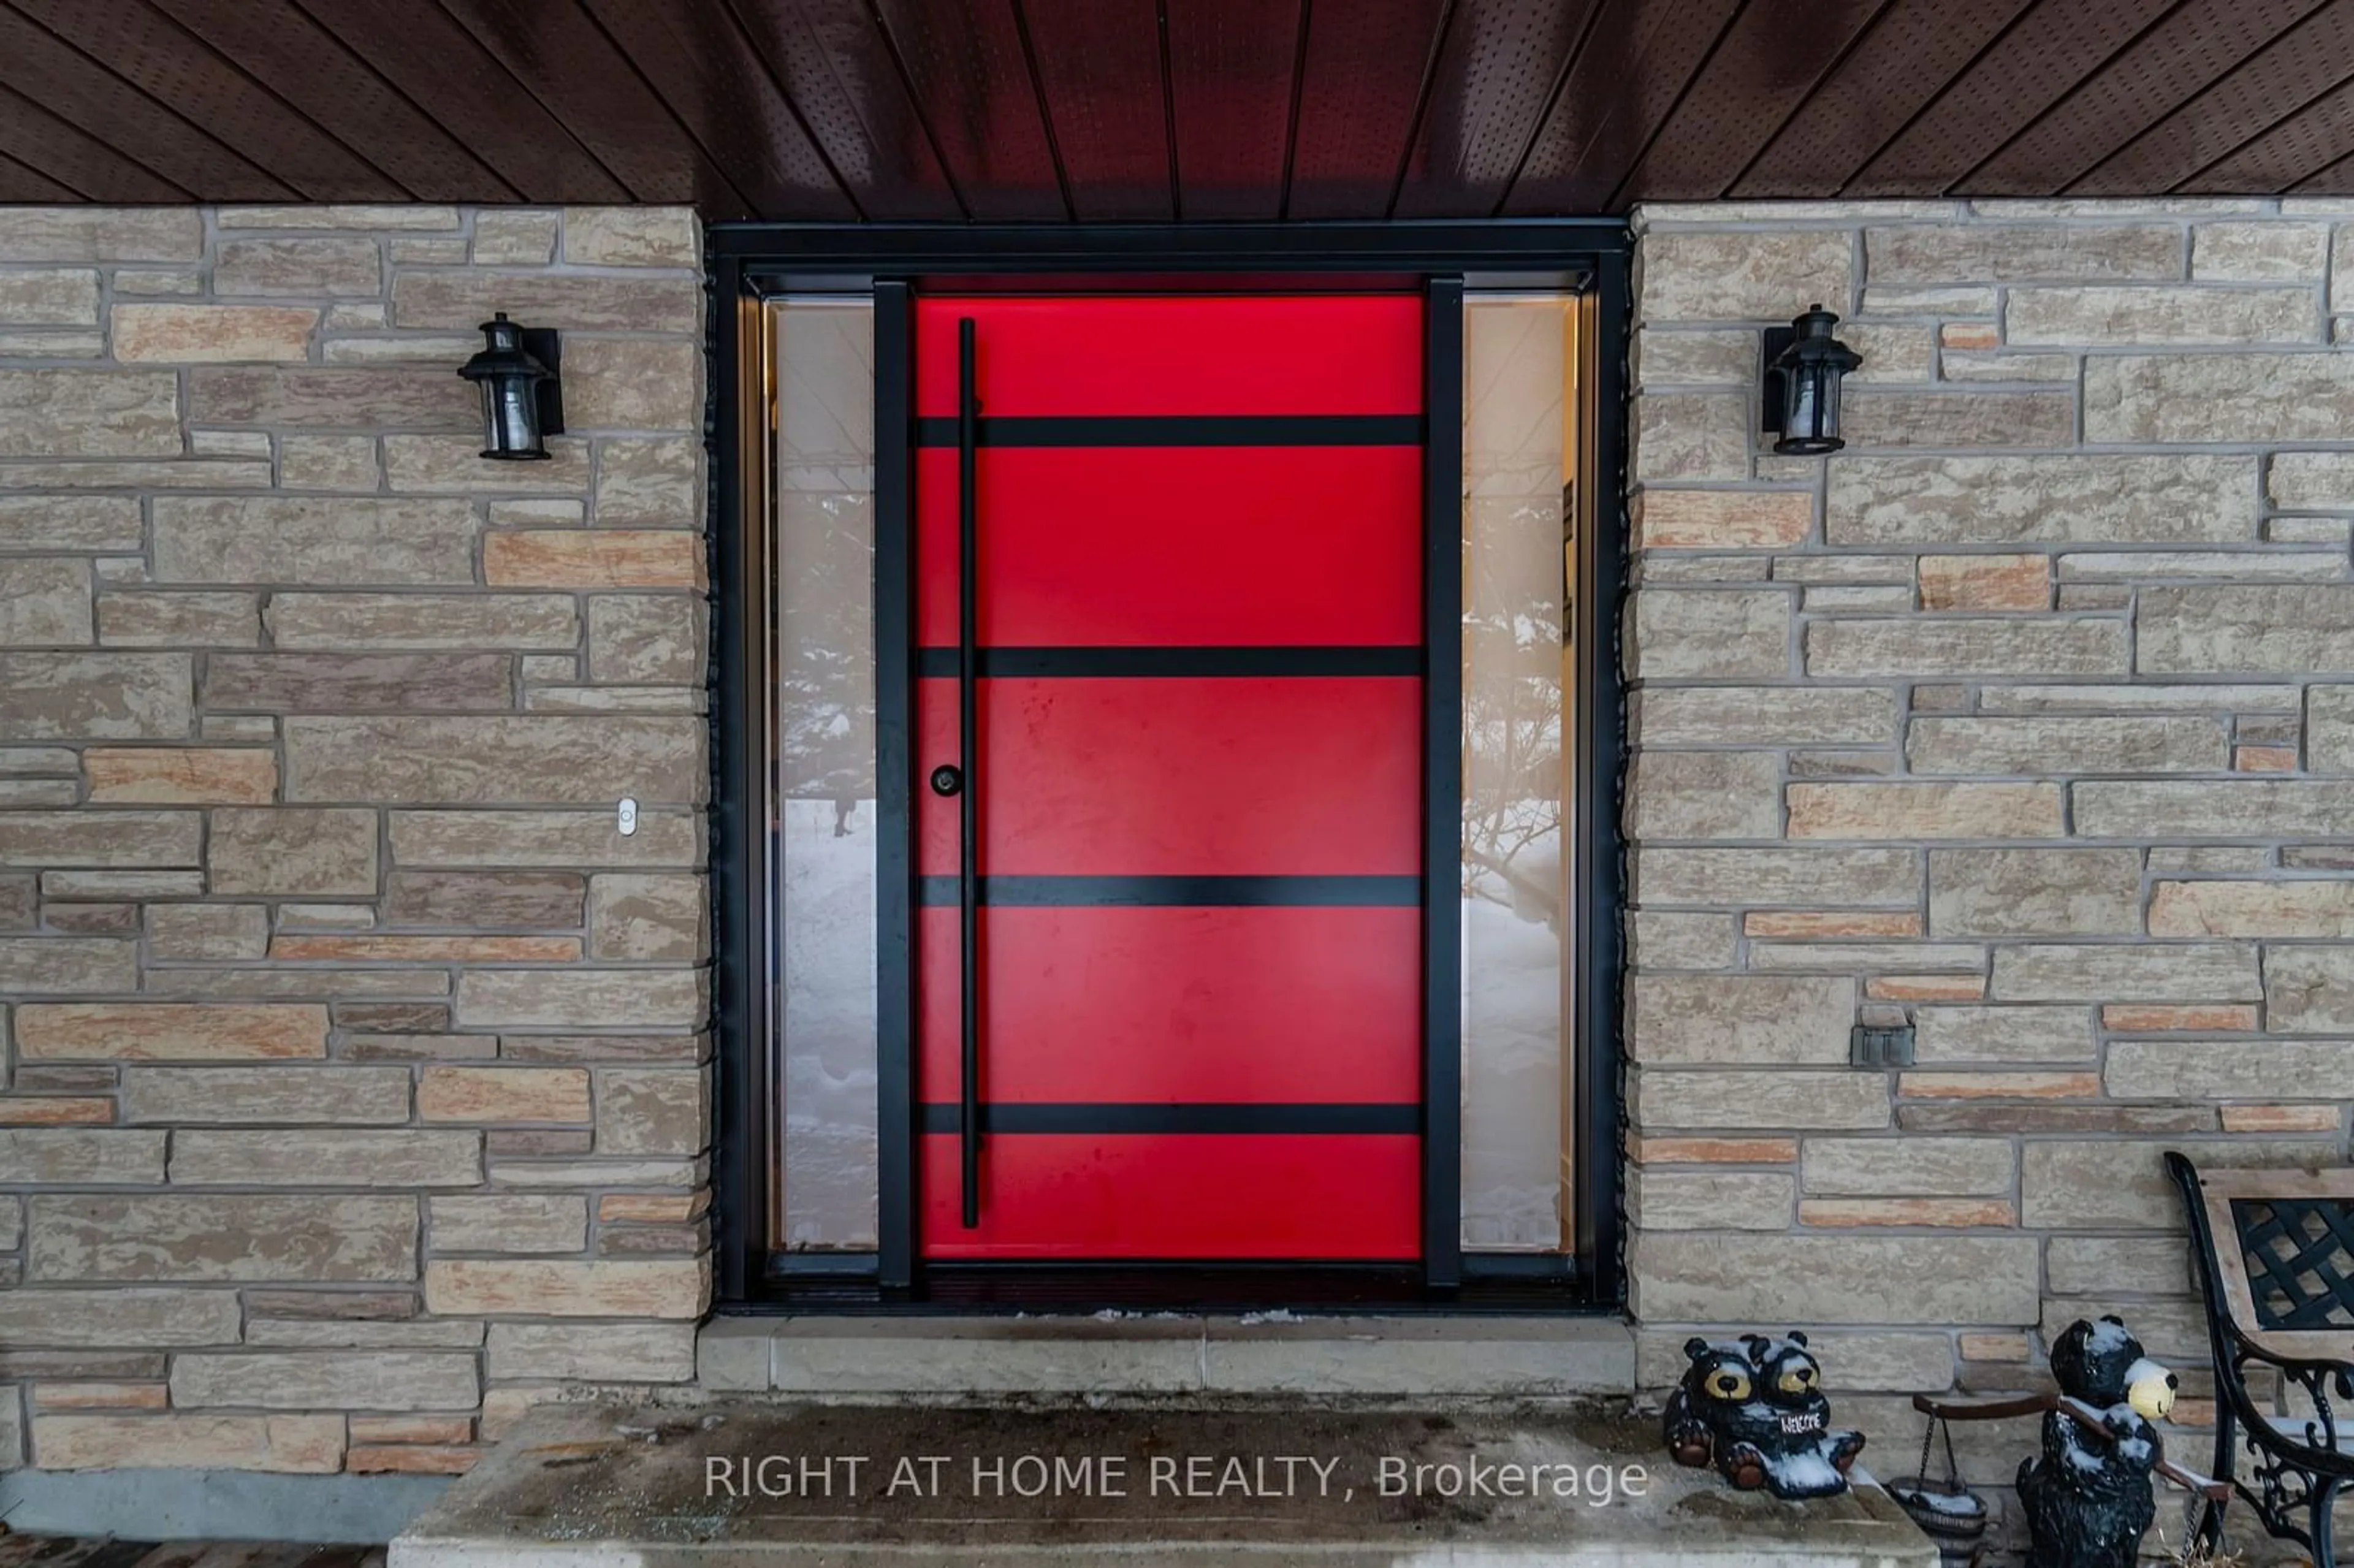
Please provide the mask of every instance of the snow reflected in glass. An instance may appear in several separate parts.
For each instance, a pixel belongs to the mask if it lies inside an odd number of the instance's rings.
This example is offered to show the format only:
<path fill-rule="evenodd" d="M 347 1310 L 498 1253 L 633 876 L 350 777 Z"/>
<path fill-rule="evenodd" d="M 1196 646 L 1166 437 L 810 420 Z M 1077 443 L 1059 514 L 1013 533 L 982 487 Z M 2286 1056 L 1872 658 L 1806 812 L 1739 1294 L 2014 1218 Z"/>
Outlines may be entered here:
<path fill-rule="evenodd" d="M 1464 474 L 1464 787 L 1461 879 L 1464 953 L 1462 1244 L 1469 1250 L 1554 1251 L 1567 1248 L 1564 998 L 1570 917 L 1564 851 L 1565 515 L 1575 460 L 1565 418 L 1575 316 L 1571 296 L 1473 296 L 1466 302 Z"/>
<path fill-rule="evenodd" d="M 781 1203 L 777 1245 L 787 1250 L 869 1250 L 877 1244 L 875 669 L 872 589 L 875 551 L 872 307 L 867 300 L 787 300 L 774 307 L 777 767 L 780 965 L 778 1077 L 782 1100 Z"/>

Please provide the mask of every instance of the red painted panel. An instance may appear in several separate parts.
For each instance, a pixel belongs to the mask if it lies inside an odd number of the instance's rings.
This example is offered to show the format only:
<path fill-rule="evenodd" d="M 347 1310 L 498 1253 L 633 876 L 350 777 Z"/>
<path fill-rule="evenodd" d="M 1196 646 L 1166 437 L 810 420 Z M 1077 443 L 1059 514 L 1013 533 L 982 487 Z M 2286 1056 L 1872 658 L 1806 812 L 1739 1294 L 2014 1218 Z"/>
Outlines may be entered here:
<path fill-rule="evenodd" d="M 1018 5 L 998 0 L 1024 36 L 992 85 L 991 97 L 1034 100 L 1045 119 L 1060 178 L 1071 196 L 1072 216 L 1080 222 L 1170 219 L 1176 216 L 1173 185 L 1178 174 L 1170 150 L 1158 9 L 1151 0 L 1106 0 Z"/>
<path fill-rule="evenodd" d="M 1182 183 L 1182 210 L 1186 220 L 1273 220 L 1282 217 L 1286 164 L 1290 155 L 1295 60 L 1305 43 L 1307 0 L 1257 0 L 1257 4 L 1166 6 L 1162 54 L 1170 104 L 1169 123 L 1177 142 L 1172 165 Z"/>
<path fill-rule="evenodd" d="M 979 459 L 979 641 L 985 645 L 1416 644 L 1421 641 L 1420 453 L 1418 448 L 984 449 Z M 918 455 L 918 627 L 923 644 L 953 647 L 958 640 L 958 452 L 930 447 Z"/>
<path fill-rule="evenodd" d="M 1390 214 L 1399 218 L 1485 218 L 1494 214 L 1507 193 L 1561 73 L 1575 60 L 1598 0 L 1490 0 L 1485 4 L 1455 6 L 1437 42 L 1438 50 L 1426 77 L 1426 102 L 1413 122 L 1416 135 L 1405 154 Z M 1620 79 L 1605 89 L 1613 98 L 1632 95 L 1650 84 Z"/>
<path fill-rule="evenodd" d="M 979 682 L 981 866 L 981 874 L 1152 875 L 1412 875 L 1421 872 L 1421 683 L 1413 677 L 998 678 Z M 918 681 L 918 773 L 958 761 L 957 683 L 939 678 Z M 953 875 L 959 863 L 959 802 L 919 789 L 919 872 Z"/>
<path fill-rule="evenodd" d="M 919 1224 L 926 1255 L 937 1258 L 1034 1257 L 1273 1258 L 1341 1260 L 1408 1260 L 1419 1255 L 1421 1139 L 1408 1135 L 1002 1134 L 990 1137 L 982 1148 L 981 1225 L 969 1231 L 960 1224 L 959 1142 L 952 1134 L 922 1137 Z"/>
<path fill-rule="evenodd" d="M 971 777 L 983 876 L 1416 875 L 1421 871 L 1422 682 L 1413 677 L 1235 676 L 984 678 Z M 1403 448 L 1004 448 L 981 453 L 976 630 L 981 647 L 1399 646 L 1421 641 L 1421 451 Z M 1421 1097 L 1421 909 L 1353 906 L 1001 906 L 980 911 L 980 1096 L 990 1104 L 1412 1104 Z M 1406 1134 L 999 1133 L 983 1145 L 980 1229 L 962 1228 L 955 1137 L 921 1138 L 920 1245 L 930 1258 L 1410 1259 L 1418 1254 L 1422 1139 Z M 917 406 L 928 418 L 954 412 L 958 318 L 978 319 L 983 415 L 1412 414 L 1422 408 L 1422 303 L 1412 296 L 1230 298 L 932 298 L 917 302 Z M 916 1094 L 926 1103 L 960 1097 L 963 982 L 957 909 L 917 911 Z M 957 454 L 936 447 L 918 453 L 916 487 L 917 641 L 937 650 L 957 643 Z M 917 768 L 960 761 L 954 680 L 917 683 Z M 960 800 L 917 793 L 918 872 L 952 878 L 960 857 Z"/>
<path fill-rule="evenodd" d="M 1420 1098 L 1421 911 L 1415 908 L 1245 907 L 986 907 L 981 911 L 982 1097 L 1020 1102 L 1405 1103 Z M 918 1100 L 947 1102 L 960 1097 L 960 960 L 958 909 L 935 906 L 920 911 L 917 961 Z"/>
<path fill-rule="evenodd" d="M 1005 91 L 1005 83 L 1027 76 L 1023 24 L 1002 0 L 878 0 L 874 9 L 904 69 L 945 164 L 975 220 L 1069 220 L 1075 217 L 1063 194 L 1041 102 L 1035 94 Z"/>
<path fill-rule="evenodd" d="M 921 416 L 954 416 L 958 391 L 958 320 L 976 319 L 978 390 L 984 416 L 1109 415 L 1412 414 L 1423 409 L 1422 301 L 1413 295 L 1332 295 L 1308 297 L 1117 297 L 925 298 L 917 302 L 917 403 Z"/>
<path fill-rule="evenodd" d="M 1416 126 L 1426 67 L 1455 7 L 1451 0 L 1352 0 L 1347 6 L 1311 7 L 1297 97 L 1295 145 L 1289 173 L 1288 218 L 1299 219 L 1346 217 L 1388 210 L 1409 132 Z"/>

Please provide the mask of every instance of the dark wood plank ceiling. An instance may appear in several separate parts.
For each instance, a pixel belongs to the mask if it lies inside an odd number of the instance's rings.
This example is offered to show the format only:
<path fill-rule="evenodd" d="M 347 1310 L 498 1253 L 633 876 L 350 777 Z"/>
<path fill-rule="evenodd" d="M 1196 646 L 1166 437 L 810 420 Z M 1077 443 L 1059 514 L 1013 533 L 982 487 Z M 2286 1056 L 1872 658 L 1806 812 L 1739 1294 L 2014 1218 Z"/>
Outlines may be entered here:
<path fill-rule="evenodd" d="M 1061 221 L 1520 217 L 1609 212 L 1663 198 L 2354 193 L 2354 0 L 0 0 L 0 201 L 693 202 L 712 218 Z"/>

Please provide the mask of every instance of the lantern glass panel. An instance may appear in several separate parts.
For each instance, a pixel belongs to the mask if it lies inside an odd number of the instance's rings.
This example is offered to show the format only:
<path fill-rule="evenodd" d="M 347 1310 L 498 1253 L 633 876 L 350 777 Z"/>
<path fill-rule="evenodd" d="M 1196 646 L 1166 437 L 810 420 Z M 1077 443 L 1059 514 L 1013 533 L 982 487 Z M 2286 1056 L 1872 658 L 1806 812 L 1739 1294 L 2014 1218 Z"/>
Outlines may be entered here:
<path fill-rule="evenodd" d="M 1785 376 L 1787 396 L 1783 434 L 1787 440 L 1811 440 L 1820 434 L 1820 371 L 1816 366 L 1802 361 L 1789 369 Z"/>
<path fill-rule="evenodd" d="M 538 423 L 535 392 L 532 380 L 520 376 L 485 383 L 486 425 L 493 451 L 503 458 L 544 457 Z"/>

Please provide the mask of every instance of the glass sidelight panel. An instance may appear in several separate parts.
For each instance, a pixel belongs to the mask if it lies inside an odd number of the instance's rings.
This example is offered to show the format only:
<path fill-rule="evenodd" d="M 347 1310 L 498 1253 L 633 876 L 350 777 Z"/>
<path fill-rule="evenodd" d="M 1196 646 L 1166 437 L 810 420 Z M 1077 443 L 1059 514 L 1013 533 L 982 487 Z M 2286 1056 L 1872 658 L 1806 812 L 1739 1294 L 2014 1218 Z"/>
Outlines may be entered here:
<path fill-rule="evenodd" d="M 1566 814 L 1573 620 L 1568 585 L 1575 496 L 1578 299 L 1569 294 L 1469 294 L 1465 307 L 1463 805 L 1460 897 L 1464 943 L 1462 1244 L 1467 1250 L 1550 1252 L 1573 1248 L 1566 1017 L 1573 933 Z"/>
<path fill-rule="evenodd" d="M 771 304 L 768 322 L 774 433 L 771 505 L 775 534 L 775 887 L 779 965 L 777 1083 L 782 1103 L 775 1234 L 783 1251 L 872 1251 L 877 1243 L 876 820 L 873 307 L 871 300 L 793 297 Z"/>

